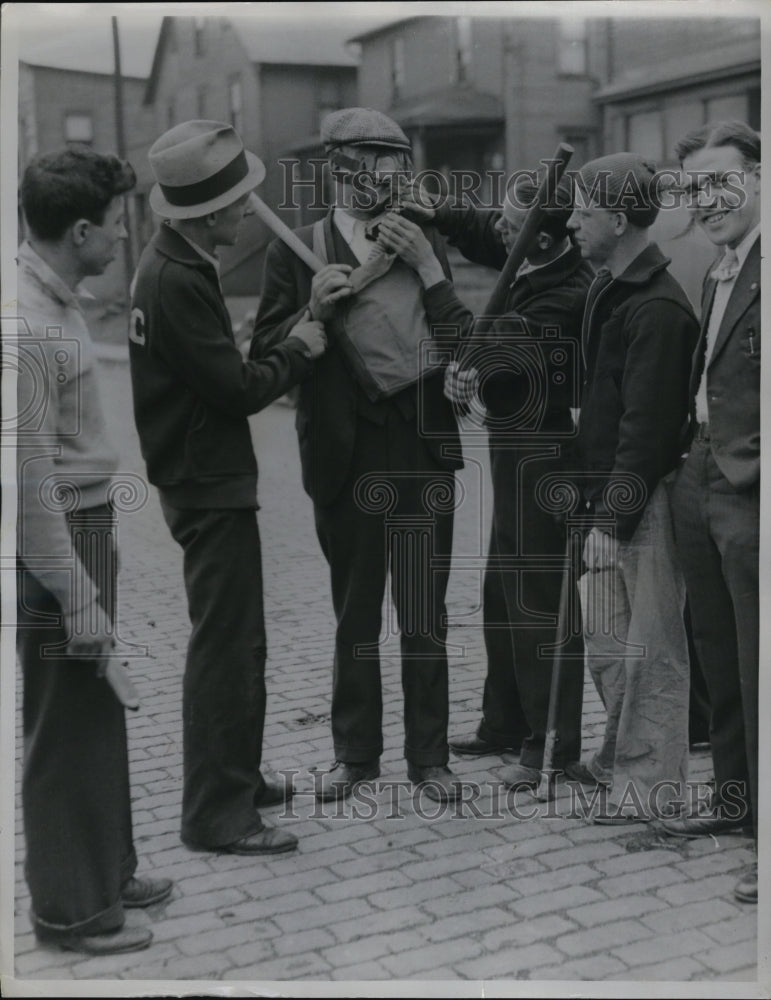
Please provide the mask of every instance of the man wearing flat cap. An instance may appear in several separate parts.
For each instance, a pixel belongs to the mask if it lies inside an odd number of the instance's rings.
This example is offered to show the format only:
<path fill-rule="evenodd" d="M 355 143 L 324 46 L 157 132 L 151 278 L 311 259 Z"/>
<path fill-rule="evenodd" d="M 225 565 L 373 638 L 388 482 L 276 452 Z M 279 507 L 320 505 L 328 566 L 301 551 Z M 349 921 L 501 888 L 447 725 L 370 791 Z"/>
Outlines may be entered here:
<path fill-rule="evenodd" d="M 590 528 L 584 545 L 585 576 L 580 580 L 587 662 L 607 713 L 605 736 L 597 754 L 572 772 L 583 782 L 611 787 L 605 807 L 593 817 L 597 823 L 619 823 L 666 814 L 687 791 L 689 662 L 683 621 L 684 585 L 676 561 L 667 487 L 663 480 L 678 466 L 680 429 L 687 414 L 689 374 L 699 328 L 686 294 L 668 271 L 669 261 L 650 239 L 650 228 L 658 214 L 655 166 L 636 154 L 623 152 L 586 163 L 576 178 L 574 210 L 567 224 L 582 254 L 598 271 L 588 295 L 582 331 L 582 353 L 585 367 L 577 443 L 583 513 Z"/>
<path fill-rule="evenodd" d="M 247 419 L 308 375 L 326 343 L 321 323 L 301 313 L 291 322 L 286 338 L 259 361 L 244 362 L 235 342 L 220 283 L 217 246 L 235 244 L 253 189 L 263 180 L 264 168 L 228 124 L 191 120 L 168 131 L 150 148 L 149 161 L 157 182 L 150 195 L 151 208 L 165 220 L 143 253 L 134 282 L 130 335 L 130 357 L 136 423 L 149 480 L 158 488 L 164 518 L 184 553 L 184 575 L 192 626 L 183 685 L 183 742 L 184 776 L 181 837 L 190 848 L 248 855 L 268 854 L 293 850 L 296 837 L 264 824 L 256 807 L 282 801 L 292 791 L 262 777 L 260 770 L 265 708 L 265 642 L 260 541 L 257 523 L 257 470 Z"/>
<path fill-rule="evenodd" d="M 314 502 L 317 535 L 330 567 L 333 602 L 337 621 L 331 712 L 335 765 L 317 779 L 316 794 L 321 800 L 346 797 L 358 781 L 377 779 L 383 744 L 379 647 L 382 605 L 390 569 L 392 593 L 401 635 L 401 674 L 404 697 L 405 756 L 411 781 L 424 784 L 426 794 L 441 801 L 457 797 L 459 787 L 447 765 L 448 683 L 445 598 L 452 541 L 455 469 L 462 466 L 460 443 L 451 405 L 443 396 L 443 362 L 450 359 L 456 342 L 450 338 L 441 349 L 420 351 L 430 338 L 420 277 L 396 255 L 373 249 L 372 230 L 391 201 L 399 174 L 410 167 L 410 143 L 398 124 L 378 111 L 349 107 L 331 114 L 322 123 L 322 136 L 335 182 L 336 204 L 324 219 L 296 233 L 327 265 L 316 275 L 281 242 L 273 242 L 267 253 L 263 290 L 251 351 L 254 359 L 266 358 L 285 339 L 305 309 L 327 325 L 331 346 L 300 390 L 297 421 L 304 486 Z M 449 275 L 441 239 L 430 225 L 425 232 L 438 254 L 432 266 L 440 278 Z"/>

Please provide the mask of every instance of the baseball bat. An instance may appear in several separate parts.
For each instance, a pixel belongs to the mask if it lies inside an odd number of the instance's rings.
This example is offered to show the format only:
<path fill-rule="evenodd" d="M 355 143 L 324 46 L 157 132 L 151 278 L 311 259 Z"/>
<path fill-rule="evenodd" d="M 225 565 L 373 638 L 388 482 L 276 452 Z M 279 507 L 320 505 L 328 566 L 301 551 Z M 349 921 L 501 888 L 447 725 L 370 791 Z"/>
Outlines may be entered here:
<path fill-rule="evenodd" d="M 551 160 L 547 161 L 547 169 L 537 191 L 536 196 L 528 211 L 525 220 L 498 278 L 483 315 L 477 321 L 474 327 L 474 336 L 488 332 L 494 321 L 504 313 L 510 287 L 542 222 L 546 206 L 556 190 L 560 180 L 574 151 L 572 146 L 560 142 Z M 463 359 L 468 352 L 463 345 L 459 351 L 458 362 L 463 368 Z"/>
<path fill-rule="evenodd" d="M 319 271 L 325 266 L 322 260 L 307 247 L 296 235 L 269 207 L 256 193 L 252 191 L 250 203 L 255 212 L 264 223 L 315 273 Z"/>
<path fill-rule="evenodd" d="M 538 801 L 550 801 L 554 796 L 554 787 L 555 773 L 553 765 L 557 738 L 558 713 L 563 661 L 563 645 L 561 640 L 567 637 L 568 630 L 569 600 L 572 578 L 572 550 L 573 540 L 569 533 L 566 542 L 561 584 L 558 618 L 557 637 L 553 658 L 551 683 L 547 716 L 547 722 L 541 776 L 535 796 Z"/>

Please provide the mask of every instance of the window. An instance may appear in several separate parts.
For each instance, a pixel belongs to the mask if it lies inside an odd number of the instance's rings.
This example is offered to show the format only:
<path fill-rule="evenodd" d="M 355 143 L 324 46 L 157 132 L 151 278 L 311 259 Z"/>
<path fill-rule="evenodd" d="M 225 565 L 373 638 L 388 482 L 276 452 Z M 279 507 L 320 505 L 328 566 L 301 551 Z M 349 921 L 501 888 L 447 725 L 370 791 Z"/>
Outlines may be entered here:
<path fill-rule="evenodd" d="M 241 133 L 243 126 L 243 96 L 242 85 L 240 77 L 231 78 L 229 85 L 229 102 L 230 122 L 237 132 Z"/>
<path fill-rule="evenodd" d="M 559 72 L 564 74 L 581 75 L 586 74 L 588 61 L 587 52 L 587 27 L 585 19 L 577 18 L 560 18 L 558 24 L 558 47 L 557 62 Z"/>
<path fill-rule="evenodd" d="M 341 89 L 336 82 L 328 81 L 319 84 L 318 92 L 317 113 L 317 124 L 320 130 L 321 124 L 326 116 L 332 112 L 339 109 L 343 106 L 343 100 L 341 94 Z"/>
<path fill-rule="evenodd" d="M 472 23 L 470 17 L 465 16 L 456 18 L 456 79 L 458 83 L 468 82 L 471 77 L 472 55 Z"/>
<path fill-rule="evenodd" d="M 392 84 L 392 100 L 398 99 L 403 89 L 405 80 L 405 62 L 404 37 L 398 37 L 393 40 L 391 52 L 391 58 L 392 64 L 391 68 Z"/>
<path fill-rule="evenodd" d="M 748 102 L 746 93 L 742 93 L 713 99 L 707 101 L 707 121 L 732 120 L 746 121 L 748 116 Z"/>
<path fill-rule="evenodd" d="M 747 95 L 748 99 L 748 115 L 747 122 L 752 128 L 759 131 L 761 126 L 760 118 L 761 100 L 761 92 L 760 87 L 754 87 L 749 90 Z"/>
<path fill-rule="evenodd" d="M 197 113 L 199 119 L 207 119 L 207 90 L 206 86 L 200 86 L 197 91 Z"/>
<path fill-rule="evenodd" d="M 690 131 L 699 127 L 704 123 L 704 103 L 700 100 L 688 100 L 670 104 L 665 109 L 665 124 L 666 130 L 665 147 L 663 159 L 668 162 L 674 160 L 674 149 L 680 138 Z"/>
<path fill-rule="evenodd" d="M 204 45 L 204 37 L 206 22 L 206 17 L 196 17 L 194 20 L 195 56 L 202 56 L 205 50 Z"/>
<path fill-rule="evenodd" d="M 627 149 L 644 157 L 656 161 L 662 160 L 664 152 L 662 116 L 660 110 L 650 110 L 627 115 Z"/>
<path fill-rule="evenodd" d="M 93 122 L 91 114 L 79 113 L 70 113 L 65 116 L 64 127 L 65 141 L 89 144 L 93 142 Z"/>

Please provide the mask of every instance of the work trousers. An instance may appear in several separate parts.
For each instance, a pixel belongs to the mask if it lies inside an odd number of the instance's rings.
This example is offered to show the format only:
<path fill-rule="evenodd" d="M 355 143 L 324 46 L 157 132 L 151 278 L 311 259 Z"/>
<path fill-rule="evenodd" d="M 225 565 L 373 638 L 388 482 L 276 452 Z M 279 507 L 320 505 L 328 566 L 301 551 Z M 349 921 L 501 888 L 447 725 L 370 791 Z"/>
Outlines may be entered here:
<path fill-rule="evenodd" d="M 400 634 L 406 759 L 417 766 L 443 765 L 448 761 L 447 730 L 449 708 L 445 598 L 452 545 L 454 494 L 454 474 L 441 469 L 420 435 L 415 418 L 405 419 L 396 408 L 387 408 L 382 425 L 359 416 L 350 472 L 337 498 L 329 505 L 315 507 L 316 527 L 321 547 L 330 567 L 332 598 L 337 622 L 332 697 L 332 730 L 336 760 L 353 763 L 377 759 L 383 751 L 381 669 L 379 650 L 383 602 L 390 569 L 392 596 Z"/>
<path fill-rule="evenodd" d="M 66 636 L 57 599 L 20 563 L 17 581 L 18 607 L 18 649 L 23 671 L 23 711 L 24 751 L 22 795 L 26 849 L 25 871 L 31 897 L 33 926 L 41 939 L 57 941 L 79 934 L 92 934 L 118 929 L 125 923 L 120 888 L 135 872 L 137 861 L 133 847 L 125 711 L 105 679 L 97 676 L 96 661 L 64 656 Z M 80 510 L 67 517 L 75 551 L 89 576 L 99 589 L 99 600 L 115 623 L 117 559 L 113 510 L 107 505 Z"/>
<path fill-rule="evenodd" d="M 569 614 L 560 633 L 558 617 L 566 533 L 536 494 L 538 483 L 545 475 L 559 474 L 563 468 L 559 441 L 542 440 L 537 447 L 525 449 L 492 442 L 490 451 L 493 489 L 493 519 L 488 561 L 484 582 L 484 632 L 487 657 L 487 670 L 483 700 L 483 718 L 478 729 L 479 737 L 495 744 L 522 746 L 520 763 L 537 769 L 542 766 L 555 643 L 562 643 L 563 661 L 554 766 L 558 767 L 580 758 L 583 685 L 583 641 L 576 583 L 572 573 L 569 585 Z"/>
<path fill-rule="evenodd" d="M 643 808 L 646 814 L 666 814 L 668 804 L 686 795 L 688 748 L 689 663 L 683 615 L 685 590 L 675 551 L 668 497 L 664 483 L 657 485 L 631 540 L 618 542 L 615 566 L 582 576 L 580 589 L 582 602 L 587 663 L 608 715 L 602 745 L 587 766 L 596 778 L 612 784 L 612 802 Z"/>
<path fill-rule="evenodd" d="M 254 509 L 176 509 L 161 498 L 163 513 L 173 536 L 184 551 L 184 578 L 192 630 L 188 645 L 183 685 L 183 791 L 181 837 L 191 847 L 216 848 L 262 830 L 262 822 L 254 803 L 262 785 L 260 766 L 266 703 L 265 673 L 266 647 L 263 602 L 260 538 Z"/>
<path fill-rule="evenodd" d="M 710 706 L 710 738 L 716 788 L 716 805 L 741 803 L 746 815 L 752 814 L 757 828 L 758 752 L 759 596 L 759 484 L 741 492 L 734 489 L 722 474 L 713 457 L 708 442 L 697 440 L 679 473 L 673 493 L 673 510 L 677 545 L 688 591 L 693 638 L 707 687 Z"/>

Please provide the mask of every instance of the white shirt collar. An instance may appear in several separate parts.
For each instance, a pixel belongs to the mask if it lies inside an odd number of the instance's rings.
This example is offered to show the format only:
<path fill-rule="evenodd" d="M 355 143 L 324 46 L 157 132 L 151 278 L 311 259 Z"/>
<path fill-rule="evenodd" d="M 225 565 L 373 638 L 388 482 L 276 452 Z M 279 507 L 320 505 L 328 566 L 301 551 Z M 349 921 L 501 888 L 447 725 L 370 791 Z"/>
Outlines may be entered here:
<path fill-rule="evenodd" d="M 755 241 L 760 234 L 760 223 L 758 223 L 742 240 L 737 246 L 735 250 L 739 263 L 740 267 L 743 266 L 746 259 Z"/>
<path fill-rule="evenodd" d="M 569 253 L 572 249 L 573 245 L 570 240 L 566 240 L 566 244 L 563 250 L 555 257 L 545 263 L 532 265 L 527 258 L 520 267 L 517 272 L 517 277 L 523 276 L 543 268 L 549 266 Z"/>

